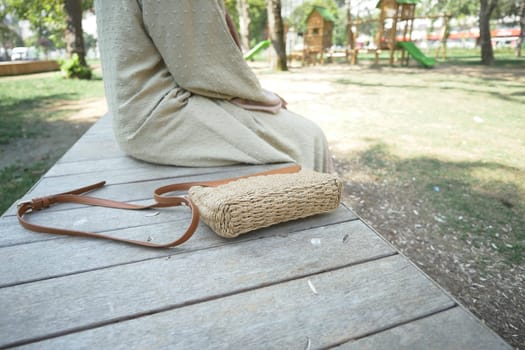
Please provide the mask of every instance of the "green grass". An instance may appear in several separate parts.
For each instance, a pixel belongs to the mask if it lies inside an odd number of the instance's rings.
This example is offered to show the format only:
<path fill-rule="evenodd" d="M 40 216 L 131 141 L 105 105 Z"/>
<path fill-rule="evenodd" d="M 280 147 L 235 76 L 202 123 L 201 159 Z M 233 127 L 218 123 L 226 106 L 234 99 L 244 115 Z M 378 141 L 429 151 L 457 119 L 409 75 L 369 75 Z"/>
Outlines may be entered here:
<path fill-rule="evenodd" d="M 519 152 L 525 144 L 525 138 L 523 106 L 525 105 L 525 86 L 510 79 L 501 81 L 498 75 L 487 77 L 471 77 L 467 75 L 423 74 L 414 75 L 410 72 L 396 72 L 388 73 L 371 71 L 366 74 L 338 79 L 335 81 L 352 89 L 367 91 L 360 102 L 369 105 L 370 113 L 375 118 L 367 118 L 358 136 L 376 139 L 399 140 L 396 151 L 412 156 L 428 155 L 447 158 L 452 155 L 453 159 L 479 160 L 502 163 L 509 166 L 525 168 L 524 159 Z"/>
<path fill-rule="evenodd" d="M 13 164 L 3 168 L 0 172 L 0 192 L 3 196 L 0 200 L 0 212 L 5 211 L 13 203 L 30 189 L 33 184 L 46 172 L 49 166 L 48 162 L 37 162 L 39 163 L 29 165 L 17 164 Z"/>
<path fill-rule="evenodd" d="M 481 64 L 481 53 L 479 48 L 475 49 L 463 49 L 453 48 L 447 50 L 447 60 L 439 59 L 443 63 L 457 65 L 476 66 Z M 494 52 L 495 61 L 493 67 L 525 68 L 525 48 L 522 52 L 522 57 L 516 57 L 514 49 L 506 48 L 495 49 Z"/>
<path fill-rule="evenodd" d="M 103 85 L 100 75 L 91 81 L 63 79 L 58 73 L 53 75 L 46 74 L 41 77 L 35 75 L 30 77 L 10 78 L 0 78 L 0 149 L 19 140 L 36 137 L 51 137 L 56 133 L 60 133 L 62 124 L 56 123 L 74 112 L 70 110 L 56 110 L 65 101 L 71 101 L 104 96 Z M 0 213 L 6 210 L 12 203 L 26 192 L 35 181 L 39 179 L 56 160 L 56 155 L 52 154 L 36 161 L 35 164 L 24 164 L 18 161 L 8 164 L 0 164 Z"/>

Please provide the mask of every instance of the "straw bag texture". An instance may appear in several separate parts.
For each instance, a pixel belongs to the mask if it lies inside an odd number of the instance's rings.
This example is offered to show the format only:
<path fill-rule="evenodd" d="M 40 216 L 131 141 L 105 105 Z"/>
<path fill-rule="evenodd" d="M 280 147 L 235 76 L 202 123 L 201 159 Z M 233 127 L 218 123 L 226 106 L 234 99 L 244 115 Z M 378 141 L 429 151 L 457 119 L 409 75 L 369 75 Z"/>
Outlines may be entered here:
<path fill-rule="evenodd" d="M 19 204 L 17 212 L 19 223 L 27 229 L 38 232 L 106 239 L 153 248 L 164 248 L 177 246 L 188 240 L 196 230 L 199 222 L 199 217 L 214 231 L 220 236 L 230 238 L 260 228 L 333 210 L 339 206 L 342 193 L 342 183 L 336 176 L 312 171 L 301 171 L 298 165 L 287 167 L 251 175 L 214 181 L 177 183 L 160 187 L 154 190 L 154 202 L 145 206 L 88 196 L 85 193 L 101 188 L 106 182 L 101 182 L 70 191 L 26 201 Z M 184 205 L 191 211 L 191 218 L 187 230 L 175 240 L 165 243 L 158 243 L 129 239 L 98 233 L 38 225 L 25 219 L 26 214 L 47 208 L 52 205 L 67 202 L 89 205 L 132 210 L 145 210 L 153 208 L 164 208 Z M 172 192 L 188 191 L 189 196 L 170 195 Z"/>
<path fill-rule="evenodd" d="M 297 173 L 254 176 L 241 179 L 215 187 L 192 186 L 189 190 L 189 197 L 199 209 L 201 220 L 220 236 L 230 238 L 261 228 L 288 221 L 306 217 L 336 209 L 339 205 L 343 187 L 340 179 L 334 175 L 304 170 Z"/>

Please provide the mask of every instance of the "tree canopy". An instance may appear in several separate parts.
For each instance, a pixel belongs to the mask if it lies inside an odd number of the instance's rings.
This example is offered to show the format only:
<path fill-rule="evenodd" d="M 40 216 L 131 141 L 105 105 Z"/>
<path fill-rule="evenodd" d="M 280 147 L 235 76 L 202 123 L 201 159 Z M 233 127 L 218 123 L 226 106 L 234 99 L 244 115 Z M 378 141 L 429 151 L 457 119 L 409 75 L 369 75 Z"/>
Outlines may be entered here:
<path fill-rule="evenodd" d="M 252 47 L 262 40 L 266 39 L 267 15 L 267 0 L 247 0 L 248 6 L 248 13 L 250 18 L 249 27 L 250 47 Z M 225 5 L 237 28 L 239 28 L 239 14 L 237 8 L 237 0 L 225 0 Z"/>
<path fill-rule="evenodd" d="M 17 0 L 0 0 L 0 39 L 3 46 L 12 45 L 8 43 L 20 42 L 20 38 L 13 28 L 13 24 L 19 19 L 28 20 L 36 36 L 29 43 L 48 49 L 54 47 L 65 47 L 64 34 L 67 28 L 67 21 L 68 15 L 65 9 L 65 3 L 72 0 L 41 0 L 37 1 Z M 448 14 L 457 19 L 472 17 L 478 18 L 481 32 L 490 34 L 490 25 L 489 20 L 499 19 L 509 17 L 519 18 L 525 0 L 422 0 L 416 8 L 419 16 Z M 312 10 L 314 6 L 323 6 L 336 20 L 334 27 L 334 43 L 340 45 L 346 44 L 347 28 L 346 6 L 351 5 L 355 17 L 356 9 L 360 9 L 359 14 L 361 19 L 374 16 L 373 9 L 374 0 L 307 0 L 302 2 L 298 1 L 288 2 L 287 11 L 285 21 L 288 27 L 293 27 L 296 32 L 304 32 L 306 28 L 306 19 Z M 245 0 L 248 5 L 249 25 L 249 39 L 251 48 L 258 42 L 267 38 L 267 24 L 268 20 L 267 9 L 268 0 Z M 239 15 L 237 7 L 238 0 L 224 0 L 228 10 L 237 27 L 239 23 Z M 93 9 L 93 0 L 76 0 L 81 2 L 83 10 Z M 485 37 L 481 42 L 486 44 L 489 40 Z M 373 34 L 373 29 L 370 24 L 368 30 Z M 290 7 L 297 3 L 301 3 L 293 9 Z"/>
<path fill-rule="evenodd" d="M 65 17 L 63 1 L 57 0 L 25 1 L 26 0 L 3 0 L 6 10 L 16 15 L 20 19 L 28 20 L 36 36 L 32 41 L 36 46 L 40 46 L 47 50 L 51 45 L 59 47 L 63 46 L 63 32 L 65 28 Z"/>
<path fill-rule="evenodd" d="M 481 48 L 481 60 L 483 64 L 489 65 L 493 63 L 494 57 L 491 41 L 490 28 L 490 20 L 499 19 L 510 16 L 514 16 L 519 17 L 520 7 L 524 0 L 465 0 L 461 1 L 443 0 L 423 0 L 422 4 L 419 11 L 423 14 L 433 14 L 446 13 L 455 18 L 463 18 L 467 16 L 476 16 L 478 20 L 480 35 L 479 43 Z"/>
<path fill-rule="evenodd" d="M 16 16 L 17 18 L 26 20 L 31 24 L 31 29 L 35 32 L 36 38 L 33 39 L 33 44 L 47 48 L 51 45 L 55 47 L 64 47 L 64 32 L 66 28 L 66 19 L 67 15 L 65 9 L 65 0 L 41 0 L 37 1 L 17 0 L 0 0 L 0 6 L 6 12 Z M 91 10 L 94 6 L 93 0 L 82 0 L 82 10 Z"/>

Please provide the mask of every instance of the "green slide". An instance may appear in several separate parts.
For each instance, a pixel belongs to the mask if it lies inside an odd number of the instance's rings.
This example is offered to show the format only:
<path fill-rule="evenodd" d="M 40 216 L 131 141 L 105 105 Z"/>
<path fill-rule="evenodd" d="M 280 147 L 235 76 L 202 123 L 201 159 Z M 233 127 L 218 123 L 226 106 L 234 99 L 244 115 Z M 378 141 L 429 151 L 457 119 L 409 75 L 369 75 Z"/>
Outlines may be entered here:
<path fill-rule="evenodd" d="M 248 52 L 245 55 L 244 53 L 244 58 L 245 60 L 249 60 L 253 58 L 258 52 L 270 46 L 271 42 L 270 40 L 265 40 L 260 42 L 255 46 Z"/>
<path fill-rule="evenodd" d="M 404 42 L 400 41 L 401 42 L 397 42 L 397 46 L 404 49 L 405 50 L 417 61 L 427 68 L 429 68 L 433 67 L 436 63 L 435 59 L 430 57 L 425 56 L 413 42 L 409 41 Z"/>

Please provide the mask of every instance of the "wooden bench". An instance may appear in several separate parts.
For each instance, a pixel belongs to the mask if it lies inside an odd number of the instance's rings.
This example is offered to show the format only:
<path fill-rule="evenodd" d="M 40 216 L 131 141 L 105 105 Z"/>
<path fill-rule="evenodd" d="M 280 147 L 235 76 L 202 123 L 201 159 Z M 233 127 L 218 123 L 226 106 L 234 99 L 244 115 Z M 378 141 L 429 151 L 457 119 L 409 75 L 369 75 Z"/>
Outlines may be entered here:
<path fill-rule="evenodd" d="M 41 61 L 22 61 L 4 62 L 0 62 L 0 76 L 5 76 L 27 74 L 52 71 L 57 71 L 60 69 L 57 61 L 51 60 L 43 60 Z"/>
<path fill-rule="evenodd" d="M 24 230 L 16 221 L 14 205 L 0 219 L 0 348 L 25 345 L 24 349 L 127 349 L 138 348 L 201 349 L 214 348 L 237 349 L 308 349 L 334 347 L 345 349 L 390 349 L 401 348 L 442 349 L 506 349 L 510 347 L 342 204 L 336 212 L 278 225 L 231 240 L 221 239 L 202 224 L 192 239 L 180 247 L 160 250 L 135 247 L 108 241 L 35 233 Z M 268 169 L 268 166 L 239 166 L 208 168 L 188 168 L 151 165 L 128 158 L 117 147 L 113 139 L 109 117 L 105 117 L 86 133 L 36 185 L 25 198 L 55 193 L 106 179 L 109 184 L 95 195 L 141 203 L 150 199 L 153 188 L 177 181 L 216 179 Z M 182 232 L 190 215 L 183 207 L 155 211 L 135 212 L 64 204 L 30 216 L 33 222 L 82 230 L 93 230 L 137 239 L 166 240 Z"/>

